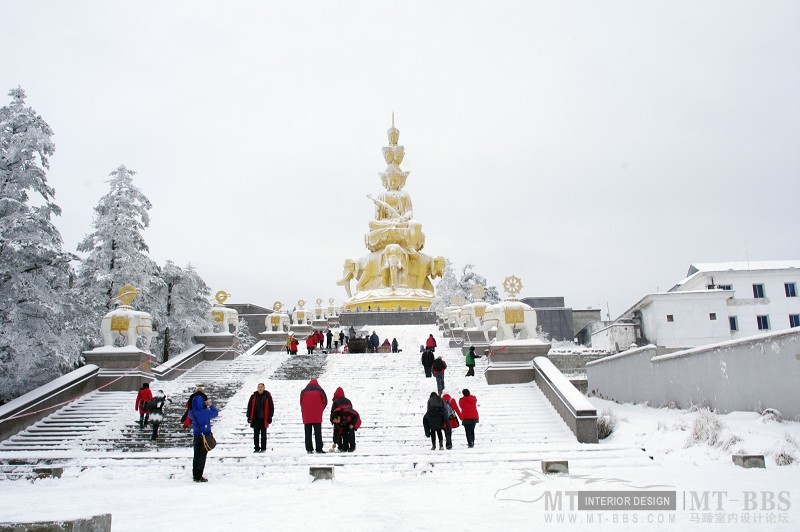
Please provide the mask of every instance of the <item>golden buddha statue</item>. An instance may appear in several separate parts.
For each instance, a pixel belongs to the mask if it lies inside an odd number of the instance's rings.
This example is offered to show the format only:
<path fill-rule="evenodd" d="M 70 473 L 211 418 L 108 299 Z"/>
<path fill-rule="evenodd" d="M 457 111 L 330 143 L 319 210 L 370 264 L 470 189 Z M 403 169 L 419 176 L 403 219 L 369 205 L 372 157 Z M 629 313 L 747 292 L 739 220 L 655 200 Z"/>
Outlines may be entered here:
<path fill-rule="evenodd" d="M 419 252 L 424 246 L 425 239 L 421 224 L 413 220 L 413 207 L 410 195 L 403 190 L 409 173 L 399 169 L 405 155 L 404 146 L 398 145 L 399 131 L 394 124 L 394 115 L 392 115 L 392 126 L 387 132 L 389 146 L 383 147 L 382 152 L 388 167 L 379 175 L 385 190 L 376 197 L 368 195 L 375 205 L 375 218 L 369 222 L 369 231 L 365 236 L 365 245 L 371 253 L 359 259 L 349 259 L 345 261 L 343 278 L 336 283 L 344 286 L 349 298 L 343 308 L 368 310 L 401 308 L 408 310 L 429 307 L 435 291 L 430 279 L 441 276 L 444 268 L 444 257 L 434 258 Z M 356 280 L 356 292 L 351 293 L 351 280 Z"/>

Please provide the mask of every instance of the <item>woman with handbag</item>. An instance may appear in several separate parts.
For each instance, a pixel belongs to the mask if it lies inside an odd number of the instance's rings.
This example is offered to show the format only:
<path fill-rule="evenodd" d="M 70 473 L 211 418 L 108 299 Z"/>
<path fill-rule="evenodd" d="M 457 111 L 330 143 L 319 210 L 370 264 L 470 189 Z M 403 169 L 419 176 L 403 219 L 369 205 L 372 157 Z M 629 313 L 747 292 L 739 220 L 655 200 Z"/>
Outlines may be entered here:
<path fill-rule="evenodd" d="M 203 475 L 207 454 L 216 444 L 211 429 L 211 419 L 218 417 L 218 411 L 213 405 L 210 400 L 204 400 L 202 385 L 197 387 L 197 393 L 192 400 L 189 415 L 192 422 L 193 432 L 193 448 L 194 452 L 193 461 L 193 480 L 196 482 L 207 482 L 208 480 Z"/>
<path fill-rule="evenodd" d="M 452 430 L 460 426 L 459 419 L 462 417 L 461 412 L 455 400 L 451 397 L 447 391 L 443 391 L 442 399 L 445 405 L 448 416 L 448 421 L 445 427 L 446 445 L 446 449 L 448 450 L 452 449 Z"/>

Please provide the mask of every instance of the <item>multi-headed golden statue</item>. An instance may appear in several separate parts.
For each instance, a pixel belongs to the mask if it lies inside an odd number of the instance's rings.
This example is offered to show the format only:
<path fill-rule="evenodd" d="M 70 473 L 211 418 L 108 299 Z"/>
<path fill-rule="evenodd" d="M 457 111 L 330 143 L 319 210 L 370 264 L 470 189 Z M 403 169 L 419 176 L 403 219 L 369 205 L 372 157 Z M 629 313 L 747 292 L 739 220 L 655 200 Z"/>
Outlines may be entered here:
<path fill-rule="evenodd" d="M 383 147 L 383 155 L 388 167 L 380 175 L 385 191 L 376 197 L 368 195 L 375 205 L 375 219 L 369 222 L 369 231 L 365 236 L 365 244 L 370 253 L 359 259 L 349 259 L 345 261 L 343 278 L 336 283 L 344 286 L 349 298 L 343 305 L 345 309 L 378 310 L 391 310 L 399 308 L 406 310 L 428 309 L 434 296 L 434 288 L 430 279 L 441 276 L 445 266 L 445 259 L 441 257 L 434 258 L 420 252 L 424 245 L 425 237 L 420 223 L 413 220 L 413 209 L 410 195 L 403 190 L 409 173 L 401 170 L 400 165 L 404 157 L 404 147 L 398 144 L 399 130 L 395 128 L 393 114 L 392 126 L 388 131 L 389 146 Z M 351 289 L 352 280 L 356 281 L 355 294 Z"/>

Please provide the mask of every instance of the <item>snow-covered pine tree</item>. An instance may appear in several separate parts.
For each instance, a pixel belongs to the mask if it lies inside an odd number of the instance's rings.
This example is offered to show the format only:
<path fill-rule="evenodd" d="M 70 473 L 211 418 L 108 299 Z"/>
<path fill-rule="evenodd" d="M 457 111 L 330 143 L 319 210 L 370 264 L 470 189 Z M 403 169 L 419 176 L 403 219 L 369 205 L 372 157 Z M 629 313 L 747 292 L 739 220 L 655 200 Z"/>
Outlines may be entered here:
<path fill-rule="evenodd" d="M 245 352 L 256 343 L 256 339 L 249 330 L 249 327 L 244 319 L 240 317 L 239 320 L 239 326 L 237 334 L 236 350 L 241 354 Z"/>
<path fill-rule="evenodd" d="M 61 235 L 51 221 L 51 215 L 59 215 L 61 210 L 54 202 L 54 189 L 48 185 L 46 171 L 49 167 L 48 159 L 54 152 L 51 127 L 30 107 L 25 105 L 25 91 L 19 87 L 10 91 L 11 104 L 0 108 L 0 258 L 0 390 L 0 404 L 20 395 L 74 368 L 80 355 L 77 335 L 69 325 L 73 307 L 71 287 L 74 276 L 70 263 L 75 257 L 63 251 Z"/>
<path fill-rule="evenodd" d="M 164 294 L 165 322 L 161 336 L 162 346 L 161 353 L 162 361 L 167 361 L 172 356 L 178 354 L 188 348 L 194 343 L 193 336 L 209 329 L 207 314 L 211 306 L 210 299 L 210 289 L 190 263 L 183 269 L 168 260 L 160 272 L 165 284 Z"/>
<path fill-rule="evenodd" d="M 435 296 L 430 310 L 437 312 L 442 310 L 446 307 L 450 305 L 451 298 L 461 293 L 458 278 L 456 277 L 454 268 L 452 262 L 446 258 L 445 267 L 441 278 L 435 289 Z"/>
<path fill-rule="evenodd" d="M 78 251 L 89 253 L 81 263 L 78 273 L 78 287 L 95 323 L 99 323 L 103 315 L 115 306 L 112 300 L 123 285 L 131 284 L 141 291 L 133 307 L 152 314 L 154 329 L 158 329 L 159 337 L 151 348 L 158 353 L 161 346 L 161 330 L 163 326 L 165 301 L 162 297 L 166 286 L 160 275 L 159 267 L 148 255 L 149 250 L 141 232 L 150 225 L 148 210 L 152 207 L 150 201 L 134 183 L 132 178 L 135 172 L 122 165 L 110 173 L 110 191 L 102 197 L 96 207 L 91 232 L 78 244 Z"/>
<path fill-rule="evenodd" d="M 500 301 L 498 290 L 496 286 L 487 286 L 487 281 L 485 277 L 475 272 L 473 264 L 467 264 L 462 269 L 462 274 L 458 284 L 460 289 L 460 293 L 464 294 L 467 301 L 473 302 L 472 290 L 475 285 L 481 285 L 485 287 L 484 301 L 491 303 L 496 303 Z"/>
<path fill-rule="evenodd" d="M 487 286 L 486 278 L 474 271 L 474 265 L 468 264 L 462 268 L 460 277 L 456 275 L 452 262 L 448 259 L 441 279 L 436 288 L 436 294 L 431 307 L 432 311 L 439 311 L 450 305 L 451 298 L 461 294 L 468 302 L 473 302 L 472 289 L 476 284 L 484 285 L 485 289 L 484 300 L 489 303 L 498 303 L 501 299 L 496 286 Z"/>

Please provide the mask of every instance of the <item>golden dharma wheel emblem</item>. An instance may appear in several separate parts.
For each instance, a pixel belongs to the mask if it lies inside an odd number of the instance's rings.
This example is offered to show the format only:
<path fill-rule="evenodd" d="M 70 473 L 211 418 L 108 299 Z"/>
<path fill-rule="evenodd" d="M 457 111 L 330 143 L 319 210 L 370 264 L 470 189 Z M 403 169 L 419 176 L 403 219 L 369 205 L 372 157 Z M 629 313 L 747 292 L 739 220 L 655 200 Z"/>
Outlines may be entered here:
<path fill-rule="evenodd" d="M 125 305 L 130 305 L 140 292 L 133 286 L 131 285 L 126 285 L 121 287 L 118 294 L 115 298 Z"/>
<path fill-rule="evenodd" d="M 228 293 L 223 290 L 219 290 L 215 295 L 215 300 L 221 305 L 225 303 L 225 301 L 229 298 L 231 294 Z"/>
<path fill-rule="evenodd" d="M 462 295 L 459 294 L 451 298 L 451 303 L 454 305 L 458 306 L 462 306 L 467 303 L 466 302 L 466 298 Z"/>
<path fill-rule="evenodd" d="M 516 297 L 520 292 L 523 286 L 521 281 L 522 280 L 512 274 L 511 276 L 505 278 L 503 285 L 504 289 L 512 298 L 516 298 Z"/>
<path fill-rule="evenodd" d="M 305 307 L 306 301 L 302 299 L 300 299 L 297 304 L 301 309 Z"/>
<path fill-rule="evenodd" d="M 333 305 L 335 301 L 335 299 L 330 297 L 328 301 L 330 305 Z"/>
<path fill-rule="evenodd" d="M 282 302 L 278 301 L 275 301 L 272 307 L 275 312 L 280 312 L 280 311 L 283 307 L 283 306 Z"/>
<path fill-rule="evenodd" d="M 318 306 L 323 304 L 323 299 L 321 298 L 317 298 L 316 301 L 315 301 Z"/>
<path fill-rule="evenodd" d="M 485 287 L 481 285 L 475 285 L 472 289 L 472 295 L 475 300 L 483 299 L 483 298 L 485 294 Z"/>

